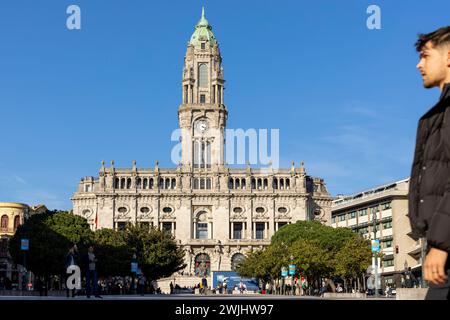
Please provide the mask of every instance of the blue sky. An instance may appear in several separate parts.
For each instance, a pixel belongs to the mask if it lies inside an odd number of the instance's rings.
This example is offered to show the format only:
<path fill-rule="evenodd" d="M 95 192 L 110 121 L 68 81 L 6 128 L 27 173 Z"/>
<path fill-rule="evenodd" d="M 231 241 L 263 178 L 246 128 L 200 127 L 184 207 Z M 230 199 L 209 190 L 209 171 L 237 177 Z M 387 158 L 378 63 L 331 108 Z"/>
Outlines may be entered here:
<path fill-rule="evenodd" d="M 172 167 L 170 153 L 174 143 L 170 141 L 171 131 L 177 128 L 177 111 L 181 98 L 180 80 L 186 44 L 200 16 L 202 4 L 206 6 L 206 15 L 220 44 L 226 81 L 225 102 L 229 111 L 228 128 L 280 128 L 280 166 L 289 167 L 293 159 L 298 164 L 302 159 L 309 175 L 324 177 L 331 194 L 350 193 L 409 176 L 418 118 L 433 105 L 439 95 L 438 89 L 424 90 L 415 67 L 418 58 L 413 46 L 418 32 L 428 32 L 449 23 L 450 1 L 366 1 L 362 0 L 330 1 L 198 1 L 178 0 L 164 1 L 70 0 L 47 1 L 1 0 L 0 8 L 0 201 L 15 201 L 31 204 L 44 203 L 51 209 L 71 209 L 70 199 L 81 177 L 97 175 L 101 160 L 115 160 L 116 167 L 131 167 L 132 160 L 136 160 L 139 167 L 152 167 L 157 159 L 162 167 Z M 82 13 L 82 30 L 69 31 L 66 27 L 66 8 L 71 4 L 79 5 Z M 371 3 L 381 7 L 382 30 L 369 30 L 366 26 L 367 8 Z"/>

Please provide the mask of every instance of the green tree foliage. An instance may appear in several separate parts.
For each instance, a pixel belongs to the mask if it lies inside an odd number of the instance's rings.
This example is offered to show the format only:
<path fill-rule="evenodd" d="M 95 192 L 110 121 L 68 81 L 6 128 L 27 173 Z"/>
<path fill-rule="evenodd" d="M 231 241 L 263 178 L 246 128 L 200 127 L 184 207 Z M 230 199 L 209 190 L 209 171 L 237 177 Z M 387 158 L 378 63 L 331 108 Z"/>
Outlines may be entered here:
<path fill-rule="evenodd" d="M 249 254 L 237 270 L 242 276 L 255 277 L 265 280 L 279 278 L 282 267 L 287 267 L 291 261 L 297 266 L 297 273 L 305 276 L 311 280 L 317 280 L 321 277 L 325 278 L 340 277 L 354 278 L 362 274 L 370 264 L 370 241 L 364 239 L 347 228 L 333 228 L 314 221 L 298 221 L 297 223 L 285 226 L 275 233 L 269 246 L 263 251 L 256 251 Z"/>
<path fill-rule="evenodd" d="M 170 233 L 153 228 L 138 226 L 130 226 L 124 231 L 127 244 L 132 253 L 136 254 L 138 262 L 140 268 L 146 276 L 151 279 L 156 279 L 169 276 L 175 272 L 185 268 L 184 259 L 184 250 L 178 247 Z"/>
<path fill-rule="evenodd" d="M 45 276 L 53 274 L 60 274 L 64 273 L 65 260 L 69 249 L 75 242 L 82 251 L 87 244 L 92 242 L 93 238 L 93 234 L 84 218 L 64 212 L 49 211 L 45 213 L 31 216 L 23 225 L 19 226 L 14 236 L 10 239 L 9 246 L 9 250 L 14 262 L 22 265 L 24 252 L 21 249 L 21 239 L 25 238 L 29 240 L 29 251 L 26 252 L 26 263 L 27 269 L 32 270 L 35 274 Z"/>
<path fill-rule="evenodd" d="M 94 239 L 96 257 L 98 260 L 97 268 L 100 276 L 110 276 L 125 275 L 131 272 L 131 264 L 132 253 L 130 249 L 128 248 L 124 232 L 119 232 L 112 229 L 100 229 L 95 232 Z"/>

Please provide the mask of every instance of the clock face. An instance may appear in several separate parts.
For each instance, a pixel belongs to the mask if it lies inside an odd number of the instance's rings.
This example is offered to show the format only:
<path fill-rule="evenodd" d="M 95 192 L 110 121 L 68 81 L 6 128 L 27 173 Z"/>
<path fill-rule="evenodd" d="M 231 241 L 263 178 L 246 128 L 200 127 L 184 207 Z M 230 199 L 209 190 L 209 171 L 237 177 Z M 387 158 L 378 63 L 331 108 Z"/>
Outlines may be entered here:
<path fill-rule="evenodd" d="M 195 128 L 198 132 L 203 133 L 207 131 L 208 127 L 208 122 L 205 120 L 200 120 L 196 122 Z"/>

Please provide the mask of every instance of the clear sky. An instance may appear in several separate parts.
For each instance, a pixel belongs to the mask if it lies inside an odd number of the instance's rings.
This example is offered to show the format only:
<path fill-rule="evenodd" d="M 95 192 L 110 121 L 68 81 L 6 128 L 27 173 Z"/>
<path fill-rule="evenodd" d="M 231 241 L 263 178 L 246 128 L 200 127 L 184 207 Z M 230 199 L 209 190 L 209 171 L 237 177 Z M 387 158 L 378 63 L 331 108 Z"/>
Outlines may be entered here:
<path fill-rule="evenodd" d="M 177 0 L 163 1 L 73 0 L 69 1 L 1 0 L 0 9 L 0 201 L 13 201 L 31 204 L 44 203 L 51 209 L 71 209 L 70 198 L 82 176 L 97 176 L 101 160 L 108 162 L 114 159 L 117 167 L 130 167 L 134 159 L 140 167 L 153 167 L 156 159 L 162 167 L 174 167 L 169 156 L 174 143 L 170 141 L 171 131 L 177 128 L 177 109 L 181 100 L 181 74 L 186 45 L 201 14 L 201 6 L 205 5 L 206 15 L 220 44 L 226 81 L 225 102 L 229 111 L 228 128 L 280 128 L 280 162 L 282 167 L 290 167 L 292 159 L 298 164 L 303 159 L 308 174 L 324 178 L 332 195 L 352 193 L 409 176 L 418 118 L 433 105 L 439 95 L 438 89 L 424 91 L 416 65 L 418 60 L 413 45 L 419 32 L 428 32 L 449 24 L 450 2 L 445 0 L 413 1 L 349 0 L 281 1 L 219 1 Z M 66 9 L 71 3 L 81 7 L 82 29 L 69 31 L 66 27 Z M 373 3 L 381 7 L 381 30 L 368 30 L 366 8 Z"/>

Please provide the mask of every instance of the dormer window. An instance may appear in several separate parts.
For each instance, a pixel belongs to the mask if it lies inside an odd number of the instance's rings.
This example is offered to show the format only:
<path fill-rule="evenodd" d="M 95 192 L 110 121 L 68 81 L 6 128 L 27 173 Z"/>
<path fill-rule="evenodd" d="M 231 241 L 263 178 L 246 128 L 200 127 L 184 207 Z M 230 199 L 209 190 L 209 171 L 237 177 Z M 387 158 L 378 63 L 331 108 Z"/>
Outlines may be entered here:
<path fill-rule="evenodd" d="M 201 49 L 204 50 L 205 50 L 206 46 L 205 47 L 205 43 L 201 43 Z"/>

